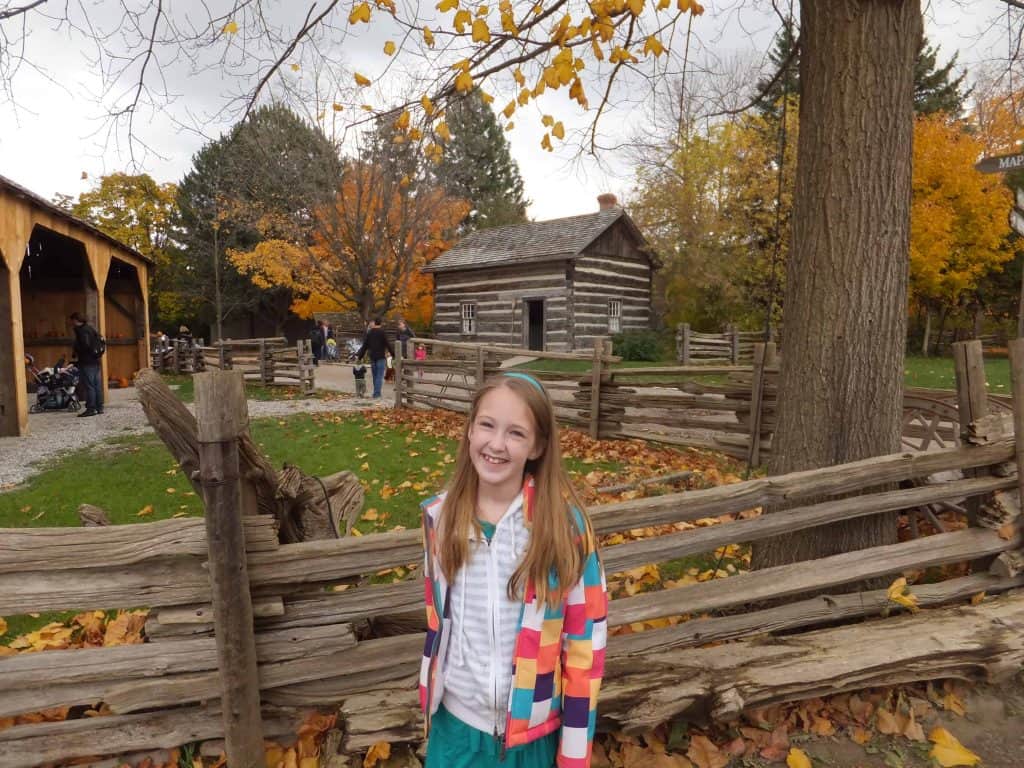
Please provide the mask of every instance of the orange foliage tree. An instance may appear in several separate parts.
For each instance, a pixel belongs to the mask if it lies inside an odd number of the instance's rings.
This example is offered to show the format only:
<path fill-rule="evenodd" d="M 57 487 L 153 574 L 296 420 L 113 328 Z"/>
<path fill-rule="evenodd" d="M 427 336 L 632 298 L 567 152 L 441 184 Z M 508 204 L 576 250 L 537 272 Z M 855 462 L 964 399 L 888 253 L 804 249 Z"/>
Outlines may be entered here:
<path fill-rule="evenodd" d="M 938 312 L 942 318 L 965 300 L 987 273 L 998 269 L 1014 255 L 1007 244 L 1009 211 L 1012 204 L 1010 191 L 997 175 L 982 175 L 972 167 L 985 148 L 983 138 L 966 131 L 964 125 L 942 114 L 918 117 L 915 125 L 910 250 L 910 299 L 927 313 L 923 352 L 928 353 L 931 313 Z"/>
<path fill-rule="evenodd" d="M 291 310 L 304 318 L 320 311 L 353 311 L 364 320 L 396 310 L 417 326 L 427 324 L 433 314 L 431 283 L 418 270 L 451 244 L 446 238 L 470 210 L 466 202 L 447 197 L 437 186 L 412 183 L 406 174 L 397 179 L 393 169 L 377 162 L 348 161 L 333 204 L 312 211 L 312 235 L 308 242 L 273 238 L 265 239 L 249 251 L 233 250 L 228 253 L 233 263 L 259 287 L 284 286 L 292 289 L 296 297 Z"/>

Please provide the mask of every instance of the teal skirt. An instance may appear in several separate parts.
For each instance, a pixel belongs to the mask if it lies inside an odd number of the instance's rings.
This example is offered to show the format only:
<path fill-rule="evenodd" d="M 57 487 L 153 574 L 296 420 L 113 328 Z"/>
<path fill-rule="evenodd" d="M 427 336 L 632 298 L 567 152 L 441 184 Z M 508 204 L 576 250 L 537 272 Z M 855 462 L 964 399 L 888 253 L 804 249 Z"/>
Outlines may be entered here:
<path fill-rule="evenodd" d="M 474 728 L 457 718 L 441 705 L 436 714 L 432 717 L 427 749 L 425 768 L 552 768 L 555 764 L 558 742 L 558 731 L 535 741 L 508 749 L 501 761 L 501 743 L 495 741 L 494 736 Z"/>

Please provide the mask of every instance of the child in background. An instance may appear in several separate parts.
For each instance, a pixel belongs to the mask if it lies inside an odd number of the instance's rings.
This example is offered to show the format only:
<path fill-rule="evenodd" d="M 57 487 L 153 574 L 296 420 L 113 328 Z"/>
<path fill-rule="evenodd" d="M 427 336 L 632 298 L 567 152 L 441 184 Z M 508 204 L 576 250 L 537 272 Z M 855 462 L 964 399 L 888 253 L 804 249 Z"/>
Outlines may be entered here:
<path fill-rule="evenodd" d="M 424 502 L 425 571 L 428 630 L 420 679 L 420 701 L 426 715 L 428 742 L 425 768 L 587 768 L 590 764 L 598 692 L 604 666 L 607 602 L 605 580 L 592 527 L 562 465 L 553 404 L 541 384 L 529 374 L 510 371 L 483 385 L 475 394 L 452 476 L 444 493 Z"/>
<path fill-rule="evenodd" d="M 366 398 L 366 374 L 367 368 L 365 364 L 358 360 L 353 366 L 353 374 L 355 381 L 355 385 L 356 397 L 361 398 Z"/>
<path fill-rule="evenodd" d="M 414 359 L 417 361 L 422 361 L 426 360 L 426 348 L 424 344 L 421 343 L 416 345 L 414 352 Z M 423 367 L 417 367 L 417 379 L 423 379 Z"/>

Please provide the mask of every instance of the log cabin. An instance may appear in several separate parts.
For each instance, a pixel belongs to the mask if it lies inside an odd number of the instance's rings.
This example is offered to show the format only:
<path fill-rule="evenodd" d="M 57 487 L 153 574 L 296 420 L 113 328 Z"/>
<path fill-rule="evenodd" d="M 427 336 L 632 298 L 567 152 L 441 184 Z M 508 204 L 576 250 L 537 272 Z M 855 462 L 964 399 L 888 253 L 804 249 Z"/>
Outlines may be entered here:
<path fill-rule="evenodd" d="M 593 348 L 594 339 L 652 327 L 651 296 L 652 276 L 659 263 L 645 238 L 612 194 L 601 194 L 597 213 L 497 227 L 473 232 L 423 268 L 434 277 L 434 334 L 438 339 L 514 346 L 543 351 L 573 351 Z"/>
<path fill-rule="evenodd" d="M 0 175 L 0 436 L 20 436 L 28 433 L 29 383 L 26 368 L 26 353 L 32 355 L 38 367 L 50 366 L 61 357 L 70 360 L 73 337 L 68 315 L 79 310 L 107 341 L 107 351 L 102 360 L 104 388 L 112 381 L 125 386 L 136 371 L 148 366 L 148 279 L 152 260 L 11 180 Z"/>

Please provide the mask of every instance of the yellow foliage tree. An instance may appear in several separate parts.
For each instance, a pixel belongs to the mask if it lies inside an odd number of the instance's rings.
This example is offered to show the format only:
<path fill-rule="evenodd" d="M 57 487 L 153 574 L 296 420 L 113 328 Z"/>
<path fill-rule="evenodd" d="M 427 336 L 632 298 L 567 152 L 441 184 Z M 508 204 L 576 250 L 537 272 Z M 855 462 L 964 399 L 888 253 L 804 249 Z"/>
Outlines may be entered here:
<path fill-rule="evenodd" d="M 910 300 L 919 304 L 927 314 L 924 350 L 928 348 L 931 312 L 947 313 L 959 305 L 988 272 L 1000 269 L 1013 255 L 1007 243 L 1009 212 L 1013 197 L 998 175 L 982 175 L 972 168 L 985 149 L 982 139 L 966 131 L 963 124 L 942 114 L 919 117 L 915 123 L 910 248 Z"/>
<path fill-rule="evenodd" d="M 230 250 L 228 256 L 259 287 L 281 286 L 291 288 L 296 297 L 291 310 L 306 318 L 320 311 L 352 311 L 364 319 L 398 310 L 414 325 L 428 324 L 433 308 L 429 281 L 418 270 L 451 244 L 445 238 L 468 213 L 468 203 L 450 198 L 437 188 L 410 185 L 406 177 L 396 179 L 390 170 L 375 163 L 351 161 L 346 168 L 333 205 L 312 211 L 312 237 L 309 243 L 267 238 L 248 251 Z"/>

